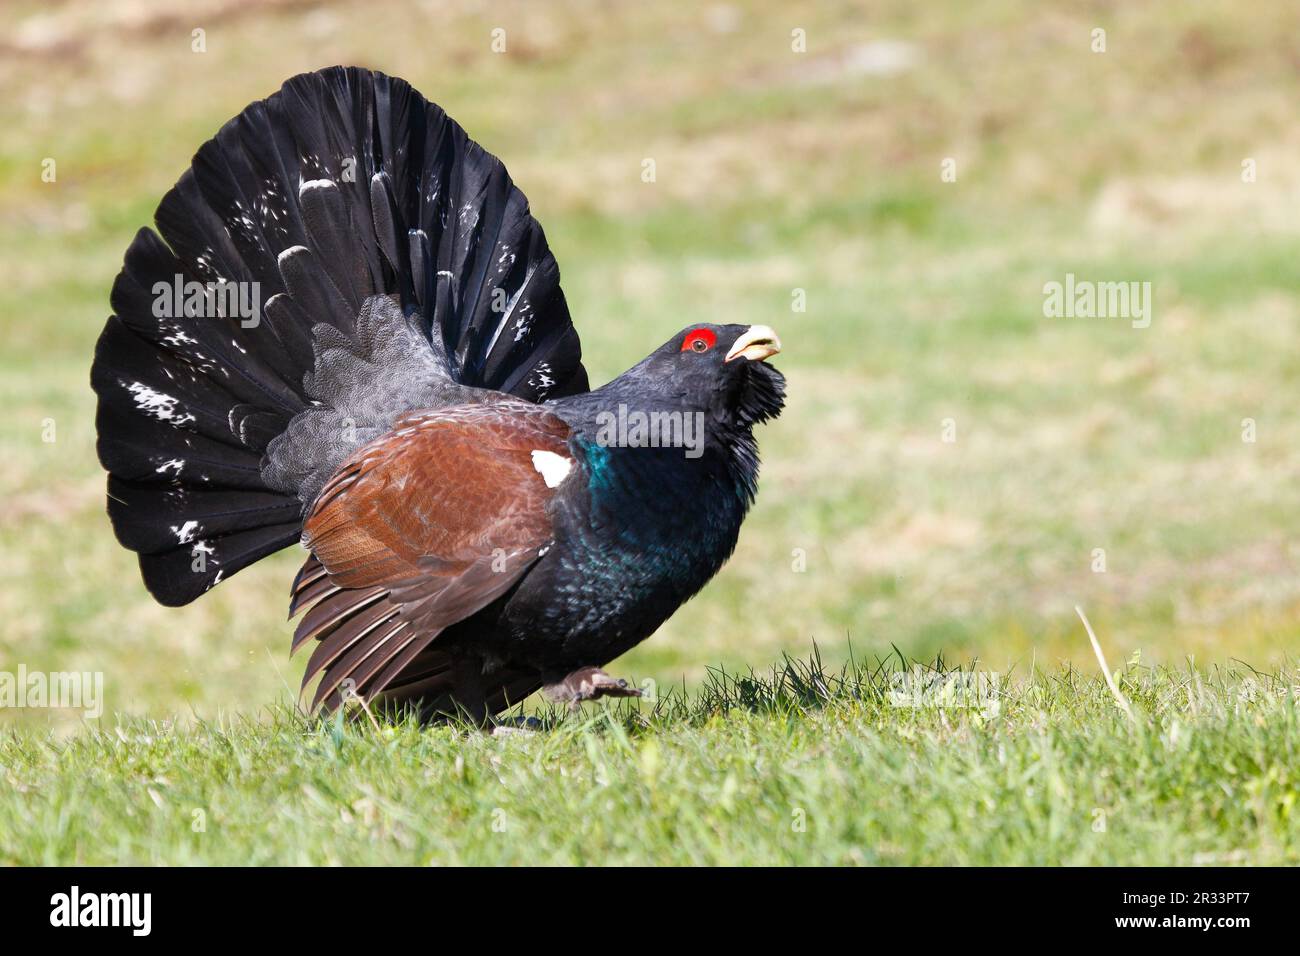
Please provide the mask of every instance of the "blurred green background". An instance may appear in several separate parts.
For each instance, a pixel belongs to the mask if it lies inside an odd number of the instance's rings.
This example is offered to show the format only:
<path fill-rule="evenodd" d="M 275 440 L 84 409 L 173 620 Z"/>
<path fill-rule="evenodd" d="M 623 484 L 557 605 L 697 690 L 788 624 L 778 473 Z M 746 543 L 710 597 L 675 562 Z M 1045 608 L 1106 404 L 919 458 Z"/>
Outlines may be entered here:
<path fill-rule="evenodd" d="M 791 395 L 785 417 L 762 431 L 762 489 L 735 556 L 716 581 L 613 672 L 668 683 L 697 681 L 709 665 L 763 667 L 816 641 L 828 659 L 900 652 L 1007 669 L 1068 660 L 1095 667 L 1072 606 L 1085 606 L 1113 660 L 1275 663 L 1300 651 L 1300 547 L 1292 528 L 1300 501 L 1300 297 L 1300 7 L 1293 3 L 878 3 L 330 3 L 217 0 L 175 4 L 7 3 L 0 49 L 0 669 L 104 671 L 108 709 L 159 716 L 250 712 L 295 692 L 302 660 L 287 660 L 286 589 L 301 555 L 279 554 L 181 611 L 154 605 L 105 520 L 87 370 L 124 249 L 201 142 L 250 101 L 271 94 L 289 74 L 340 62 L 404 76 L 504 161 L 549 234 L 594 380 L 608 380 L 690 321 L 767 323 L 780 331 Z M 1154 320 L 1143 330 L 1122 319 L 1044 318 L 1042 286 L 1070 273 L 1096 281 L 1151 281 Z M 46 712 L 0 711 L 0 721 L 62 721 Z M 57 181 L 42 182 L 44 159 L 56 160 Z M 192 52 L 193 29 L 205 30 L 206 52 Z M 495 28 L 505 30 L 506 52 L 492 52 Z M 1256 441 L 1243 442 L 1243 419 L 1255 420 Z M 655 182 L 642 182 L 644 159 L 655 160 Z"/>

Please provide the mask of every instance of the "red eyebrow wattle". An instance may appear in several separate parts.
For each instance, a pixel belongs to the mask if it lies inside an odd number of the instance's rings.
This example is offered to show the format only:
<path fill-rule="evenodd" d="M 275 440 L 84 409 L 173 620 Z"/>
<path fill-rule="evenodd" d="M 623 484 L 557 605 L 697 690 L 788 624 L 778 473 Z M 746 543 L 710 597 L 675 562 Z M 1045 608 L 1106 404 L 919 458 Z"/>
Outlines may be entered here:
<path fill-rule="evenodd" d="M 716 335 L 712 330 L 705 328 L 697 328 L 688 333 L 685 338 L 681 350 L 684 351 L 691 349 L 695 341 L 703 340 L 710 349 L 716 344 Z"/>

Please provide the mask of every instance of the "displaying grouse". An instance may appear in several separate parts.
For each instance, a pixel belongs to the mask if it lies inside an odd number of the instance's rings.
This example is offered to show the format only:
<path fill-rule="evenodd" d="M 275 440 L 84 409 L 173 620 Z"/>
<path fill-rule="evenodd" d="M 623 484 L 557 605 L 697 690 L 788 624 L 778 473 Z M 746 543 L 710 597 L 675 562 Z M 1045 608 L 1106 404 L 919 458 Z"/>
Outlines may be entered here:
<path fill-rule="evenodd" d="M 721 568 L 755 495 L 758 458 L 752 428 L 781 411 L 785 380 L 764 361 L 781 347 L 769 327 L 703 324 L 689 327 L 605 387 L 591 391 L 553 257 L 526 201 L 500 162 L 405 82 L 378 72 L 337 67 L 292 78 L 273 96 L 249 106 L 206 143 L 155 212 L 159 235 L 145 227 L 133 239 L 111 293 L 113 312 L 97 344 L 91 379 L 98 398 L 98 454 L 108 476 L 108 512 L 120 543 L 137 553 L 146 588 L 164 605 L 181 606 L 258 559 L 300 541 L 311 553 L 293 583 L 290 616 L 305 611 L 291 646 L 314 644 L 302 687 L 319 677 L 311 707 L 336 708 L 349 694 L 433 716 L 461 711 L 482 722 L 539 689 L 568 702 L 638 692 L 599 668 L 648 636 Z"/>

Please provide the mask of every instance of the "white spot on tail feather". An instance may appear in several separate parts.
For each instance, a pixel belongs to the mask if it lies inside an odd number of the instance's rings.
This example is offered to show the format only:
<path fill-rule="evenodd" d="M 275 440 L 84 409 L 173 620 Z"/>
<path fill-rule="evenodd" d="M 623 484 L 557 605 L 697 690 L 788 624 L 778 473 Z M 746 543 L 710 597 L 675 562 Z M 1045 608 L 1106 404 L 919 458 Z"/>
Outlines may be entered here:
<path fill-rule="evenodd" d="M 178 398 L 159 392 L 140 382 L 136 382 L 126 386 L 134 399 L 138 410 L 158 420 L 176 425 L 186 425 L 196 420 L 193 415 L 178 408 Z"/>
<path fill-rule="evenodd" d="M 329 179 L 319 178 L 301 182 L 299 189 L 300 197 L 306 192 L 318 189 L 323 189 L 336 188 L 336 183 Z"/>
<path fill-rule="evenodd" d="M 532 450 L 531 455 L 534 467 L 543 478 L 548 488 L 555 488 L 567 477 L 573 464 L 573 459 L 545 450 Z"/>
<path fill-rule="evenodd" d="M 277 265 L 281 267 L 284 265 L 286 259 L 300 254 L 308 252 L 307 248 L 302 245 L 294 245 L 280 252 L 277 257 Z"/>

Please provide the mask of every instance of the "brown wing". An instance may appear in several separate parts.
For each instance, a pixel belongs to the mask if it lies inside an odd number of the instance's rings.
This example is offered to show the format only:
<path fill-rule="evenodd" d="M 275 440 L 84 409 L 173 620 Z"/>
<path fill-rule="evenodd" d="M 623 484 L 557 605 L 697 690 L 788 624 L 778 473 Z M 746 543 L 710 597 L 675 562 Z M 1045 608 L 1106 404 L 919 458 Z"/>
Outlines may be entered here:
<path fill-rule="evenodd" d="M 311 706 L 337 707 L 345 679 L 366 699 L 381 693 L 444 628 L 471 615 L 508 590 L 551 541 L 552 527 L 545 508 L 554 492 L 534 465 L 533 452 L 542 451 L 568 457 L 566 424 L 538 406 L 513 400 L 408 413 L 387 434 L 357 450 L 326 483 L 304 523 L 303 543 L 314 553 L 295 579 L 290 615 L 312 605 L 294 632 L 294 651 L 312 637 L 319 641 L 305 671 L 303 687 L 323 671 Z"/>

